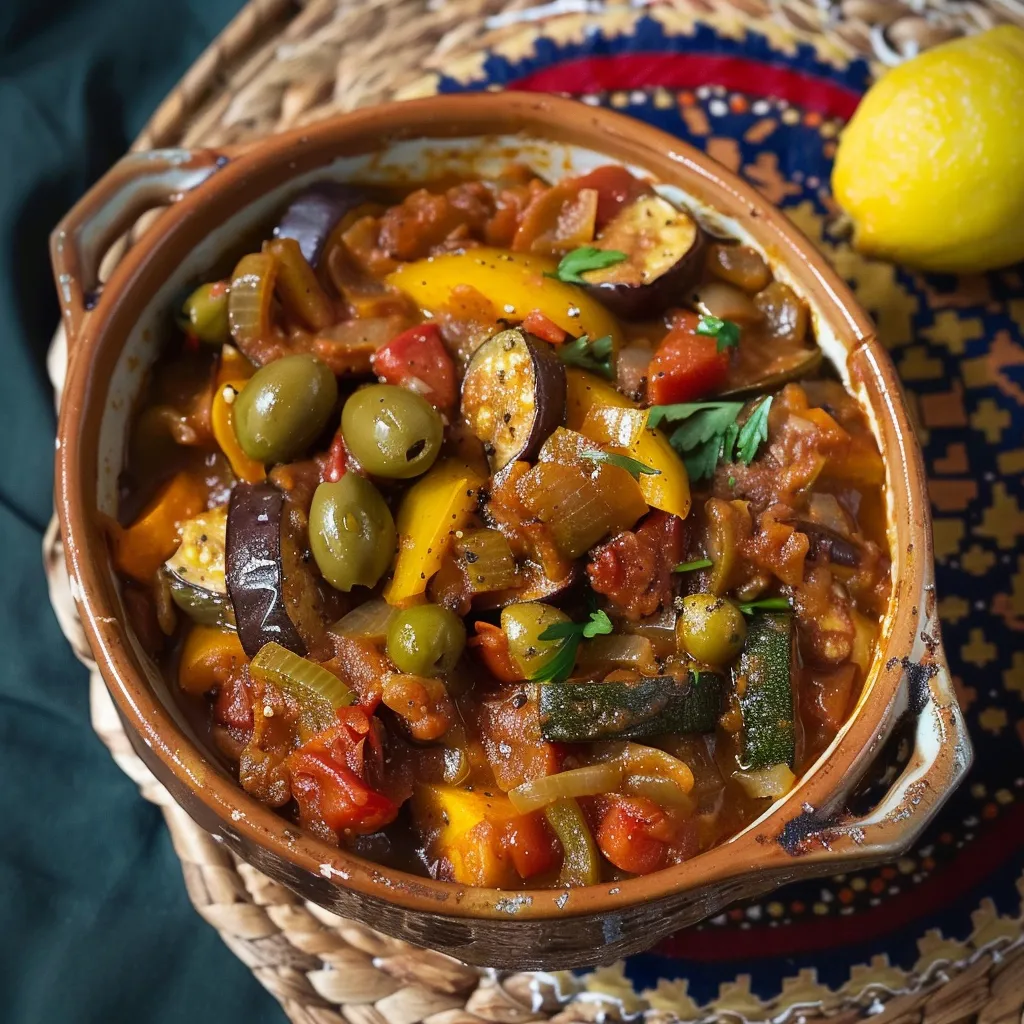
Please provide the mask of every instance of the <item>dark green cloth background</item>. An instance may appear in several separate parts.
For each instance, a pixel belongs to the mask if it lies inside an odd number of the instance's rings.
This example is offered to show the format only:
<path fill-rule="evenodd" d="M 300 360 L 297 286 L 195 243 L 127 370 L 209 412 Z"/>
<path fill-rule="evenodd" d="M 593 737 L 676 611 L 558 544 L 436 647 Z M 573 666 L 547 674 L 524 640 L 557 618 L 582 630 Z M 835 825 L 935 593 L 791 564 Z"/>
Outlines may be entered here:
<path fill-rule="evenodd" d="M 58 316 L 48 264 L 47 235 L 65 210 L 126 148 L 165 94 L 239 7 L 241 0 L 0 0 L 0 395 L 0 534 L 3 556 L 0 585 L 0 1017 L 7 1024 L 146 1022 L 150 1024 L 262 1024 L 285 1019 L 276 1003 L 190 907 L 160 812 L 144 802 L 89 728 L 86 673 L 69 652 L 50 608 L 40 558 L 41 536 L 51 512 L 54 416 L 43 360 Z"/>

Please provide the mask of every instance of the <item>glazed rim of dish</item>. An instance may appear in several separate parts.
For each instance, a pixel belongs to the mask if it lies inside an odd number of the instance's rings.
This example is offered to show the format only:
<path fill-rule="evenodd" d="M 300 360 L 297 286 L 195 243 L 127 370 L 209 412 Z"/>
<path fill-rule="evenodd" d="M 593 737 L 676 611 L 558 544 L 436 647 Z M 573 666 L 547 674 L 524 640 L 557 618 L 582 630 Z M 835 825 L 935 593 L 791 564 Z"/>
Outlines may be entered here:
<path fill-rule="evenodd" d="M 244 836 L 299 868 L 403 907 L 459 917 L 534 918 L 612 911 L 756 871 L 780 874 L 795 864 L 778 839 L 787 821 L 828 811 L 863 772 L 906 703 L 904 667 L 933 608 L 931 534 L 920 459 L 893 368 L 856 300 L 812 244 L 756 191 L 699 151 L 656 129 L 614 113 L 543 95 L 507 93 L 431 98 L 365 109 L 235 151 L 206 182 L 179 198 L 118 265 L 95 308 L 84 317 L 79 336 L 69 341 L 70 360 L 58 431 L 55 491 L 72 588 L 91 646 L 122 716 L 174 775 L 178 788 L 192 791 L 224 824 L 223 837 Z M 701 212 L 723 211 L 767 257 L 775 274 L 809 301 L 817 340 L 869 417 L 886 466 L 886 509 L 894 584 L 871 670 L 856 707 L 826 751 L 787 795 L 730 840 L 685 862 L 636 878 L 580 888 L 511 891 L 468 887 L 387 868 L 315 839 L 247 793 L 188 737 L 149 686 L 137 646 L 124 622 L 108 549 L 96 515 L 100 424 L 115 363 L 135 321 L 168 272 L 215 227 L 282 182 L 328 165 L 338 154 L 372 153 L 402 139 L 481 138 L 509 134 L 590 148 L 614 162 L 642 168 L 657 182 L 679 187 Z M 806 856 L 832 858 L 826 848 Z"/>

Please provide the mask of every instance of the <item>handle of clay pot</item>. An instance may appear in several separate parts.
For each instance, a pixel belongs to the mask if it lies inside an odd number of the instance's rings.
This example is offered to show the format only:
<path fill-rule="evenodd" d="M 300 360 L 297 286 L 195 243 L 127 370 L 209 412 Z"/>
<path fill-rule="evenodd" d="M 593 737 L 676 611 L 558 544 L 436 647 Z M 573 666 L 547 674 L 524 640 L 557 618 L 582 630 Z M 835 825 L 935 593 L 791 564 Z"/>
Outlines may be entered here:
<path fill-rule="evenodd" d="M 879 862 L 896 859 L 915 843 L 949 793 L 960 783 L 969 768 L 973 754 L 969 733 L 955 694 L 941 640 L 937 616 L 933 608 L 921 616 L 920 626 L 909 654 L 897 664 L 887 664 L 884 670 L 902 672 L 901 698 L 907 702 L 904 714 L 911 716 L 913 747 L 908 762 L 877 805 L 870 812 L 858 817 L 821 813 L 807 806 L 787 823 L 777 840 L 780 848 L 801 861 L 829 861 L 836 870 L 844 868 L 840 861 Z M 934 589 L 928 601 L 934 605 Z"/>
<path fill-rule="evenodd" d="M 80 199 L 55 228 L 50 237 L 50 252 L 64 324 L 70 347 L 78 335 L 84 319 L 96 302 L 101 261 L 112 244 L 129 229 L 142 214 L 151 209 L 170 204 L 205 181 L 223 163 L 223 155 L 214 152 L 167 149 L 130 154 L 118 162 Z"/>

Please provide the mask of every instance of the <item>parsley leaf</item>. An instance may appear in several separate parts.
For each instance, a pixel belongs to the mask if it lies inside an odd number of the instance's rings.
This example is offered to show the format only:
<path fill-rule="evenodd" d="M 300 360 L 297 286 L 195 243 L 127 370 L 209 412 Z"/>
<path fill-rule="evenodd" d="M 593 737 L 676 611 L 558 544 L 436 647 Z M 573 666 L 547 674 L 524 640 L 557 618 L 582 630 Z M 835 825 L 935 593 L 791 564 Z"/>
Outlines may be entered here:
<path fill-rule="evenodd" d="M 641 475 L 661 475 L 661 470 L 655 469 L 638 460 L 618 453 L 593 450 L 586 450 L 581 453 L 582 457 L 594 462 L 614 465 L 625 470 L 638 480 Z"/>
<path fill-rule="evenodd" d="M 715 337 L 717 341 L 716 349 L 719 353 L 738 345 L 740 337 L 740 326 L 734 322 L 703 313 L 699 318 L 695 334 Z"/>
<path fill-rule="evenodd" d="M 713 567 L 713 561 L 707 558 L 701 558 L 686 562 L 680 563 L 674 566 L 672 571 L 678 573 L 688 572 Z"/>
<path fill-rule="evenodd" d="M 590 614 L 590 619 L 582 628 L 582 635 L 589 639 L 599 635 L 605 635 L 613 633 L 613 625 L 607 613 L 603 610 L 598 610 Z"/>
<path fill-rule="evenodd" d="M 648 412 L 648 426 L 654 426 L 665 421 L 682 421 L 669 436 L 670 444 L 682 457 L 691 479 L 698 480 L 712 476 L 719 462 L 731 463 L 738 459 L 749 465 L 767 435 L 767 418 L 772 398 L 768 395 L 754 406 L 742 428 L 737 425 L 736 421 L 744 406 L 741 402 L 724 401 L 653 406 Z"/>
<path fill-rule="evenodd" d="M 605 611 L 597 610 L 591 612 L 586 622 L 560 622 L 549 625 L 537 638 L 542 641 L 555 640 L 563 641 L 552 657 L 531 676 L 532 682 L 563 682 L 570 676 L 575 664 L 577 652 L 582 639 L 613 633 L 613 623 Z"/>
<path fill-rule="evenodd" d="M 742 614 L 751 615 L 758 611 L 786 611 L 791 610 L 792 606 L 788 598 L 784 597 L 771 597 L 738 604 Z"/>
<path fill-rule="evenodd" d="M 667 405 L 655 405 L 650 408 L 648 416 L 648 426 L 653 428 L 665 421 L 685 420 L 690 422 L 685 425 L 690 429 L 698 430 L 702 435 L 695 440 L 705 440 L 713 434 L 722 432 L 728 424 L 734 422 L 742 408 L 742 402 L 719 402 L 682 403 Z"/>
<path fill-rule="evenodd" d="M 598 374 L 608 379 L 612 378 L 611 356 L 613 345 L 611 335 L 592 340 L 585 334 L 572 341 L 559 345 L 556 350 L 565 364 L 579 367 Z"/>
<path fill-rule="evenodd" d="M 553 656 L 538 669 L 534 673 L 531 677 L 532 682 L 543 682 L 560 683 L 569 678 L 575 665 L 576 656 L 580 641 L 579 635 L 567 639 L 557 650 Z"/>
<path fill-rule="evenodd" d="M 749 465 L 754 458 L 761 443 L 767 440 L 768 432 L 768 416 L 772 401 L 772 396 L 765 396 L 750 413 L 738 435 L 738 457 L 744 464 Z"/>
<path fill-rule="evenodd" d="M 598 270 L 621 263 L 627 259 L 627 254 L 617 250 L 607 250 L 589 246 L 583 246 L 568 253 L 562 258 L 555 273 L 546 275 L 568 283 L 587 284 L 579 274 L 594 270 Z"/>

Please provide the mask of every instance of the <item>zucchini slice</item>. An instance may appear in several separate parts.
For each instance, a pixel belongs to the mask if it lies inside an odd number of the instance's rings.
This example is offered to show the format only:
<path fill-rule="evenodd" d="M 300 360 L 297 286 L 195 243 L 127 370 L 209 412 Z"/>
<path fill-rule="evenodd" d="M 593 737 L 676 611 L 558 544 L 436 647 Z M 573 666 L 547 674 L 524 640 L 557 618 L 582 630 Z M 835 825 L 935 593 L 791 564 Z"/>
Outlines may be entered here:
<path fill-rule="evenodd" d="M 742 752 L 745 770 L 760 770 L 779 764 L 793 765 L 795 754 L 795 712 L 791 678 L 791 669 L 794 629 L 793 615 L 787 613 L 760 613 L 753 616 L 748 625 L 746 640 L 735 673 L 735 683 L 743 720 Z"/>
<path fill-rule="evenodd" d="M 685 678 L 666 676 L 641 677 L 636 682 L 614 682 L 539 684 L 538 703 L 541 730 L 545 740 L 575 742 L 615 739 L 636 739 L 664 733 L 682 734 L 714 731 L 722 710 L 723 686 L 721 677 L 709 671 L 689 672 Z"/>
<path fill-rule="evenodd" d="M 234 613 L 227 595 L 225 572 L 225 544 L 227 513 L 226 505 L 205 512 L 186 521 L 182 526 L 179 548 L 164 565 L 173 601 L 192 620 L 203 625 L 233 626 Z"/>

